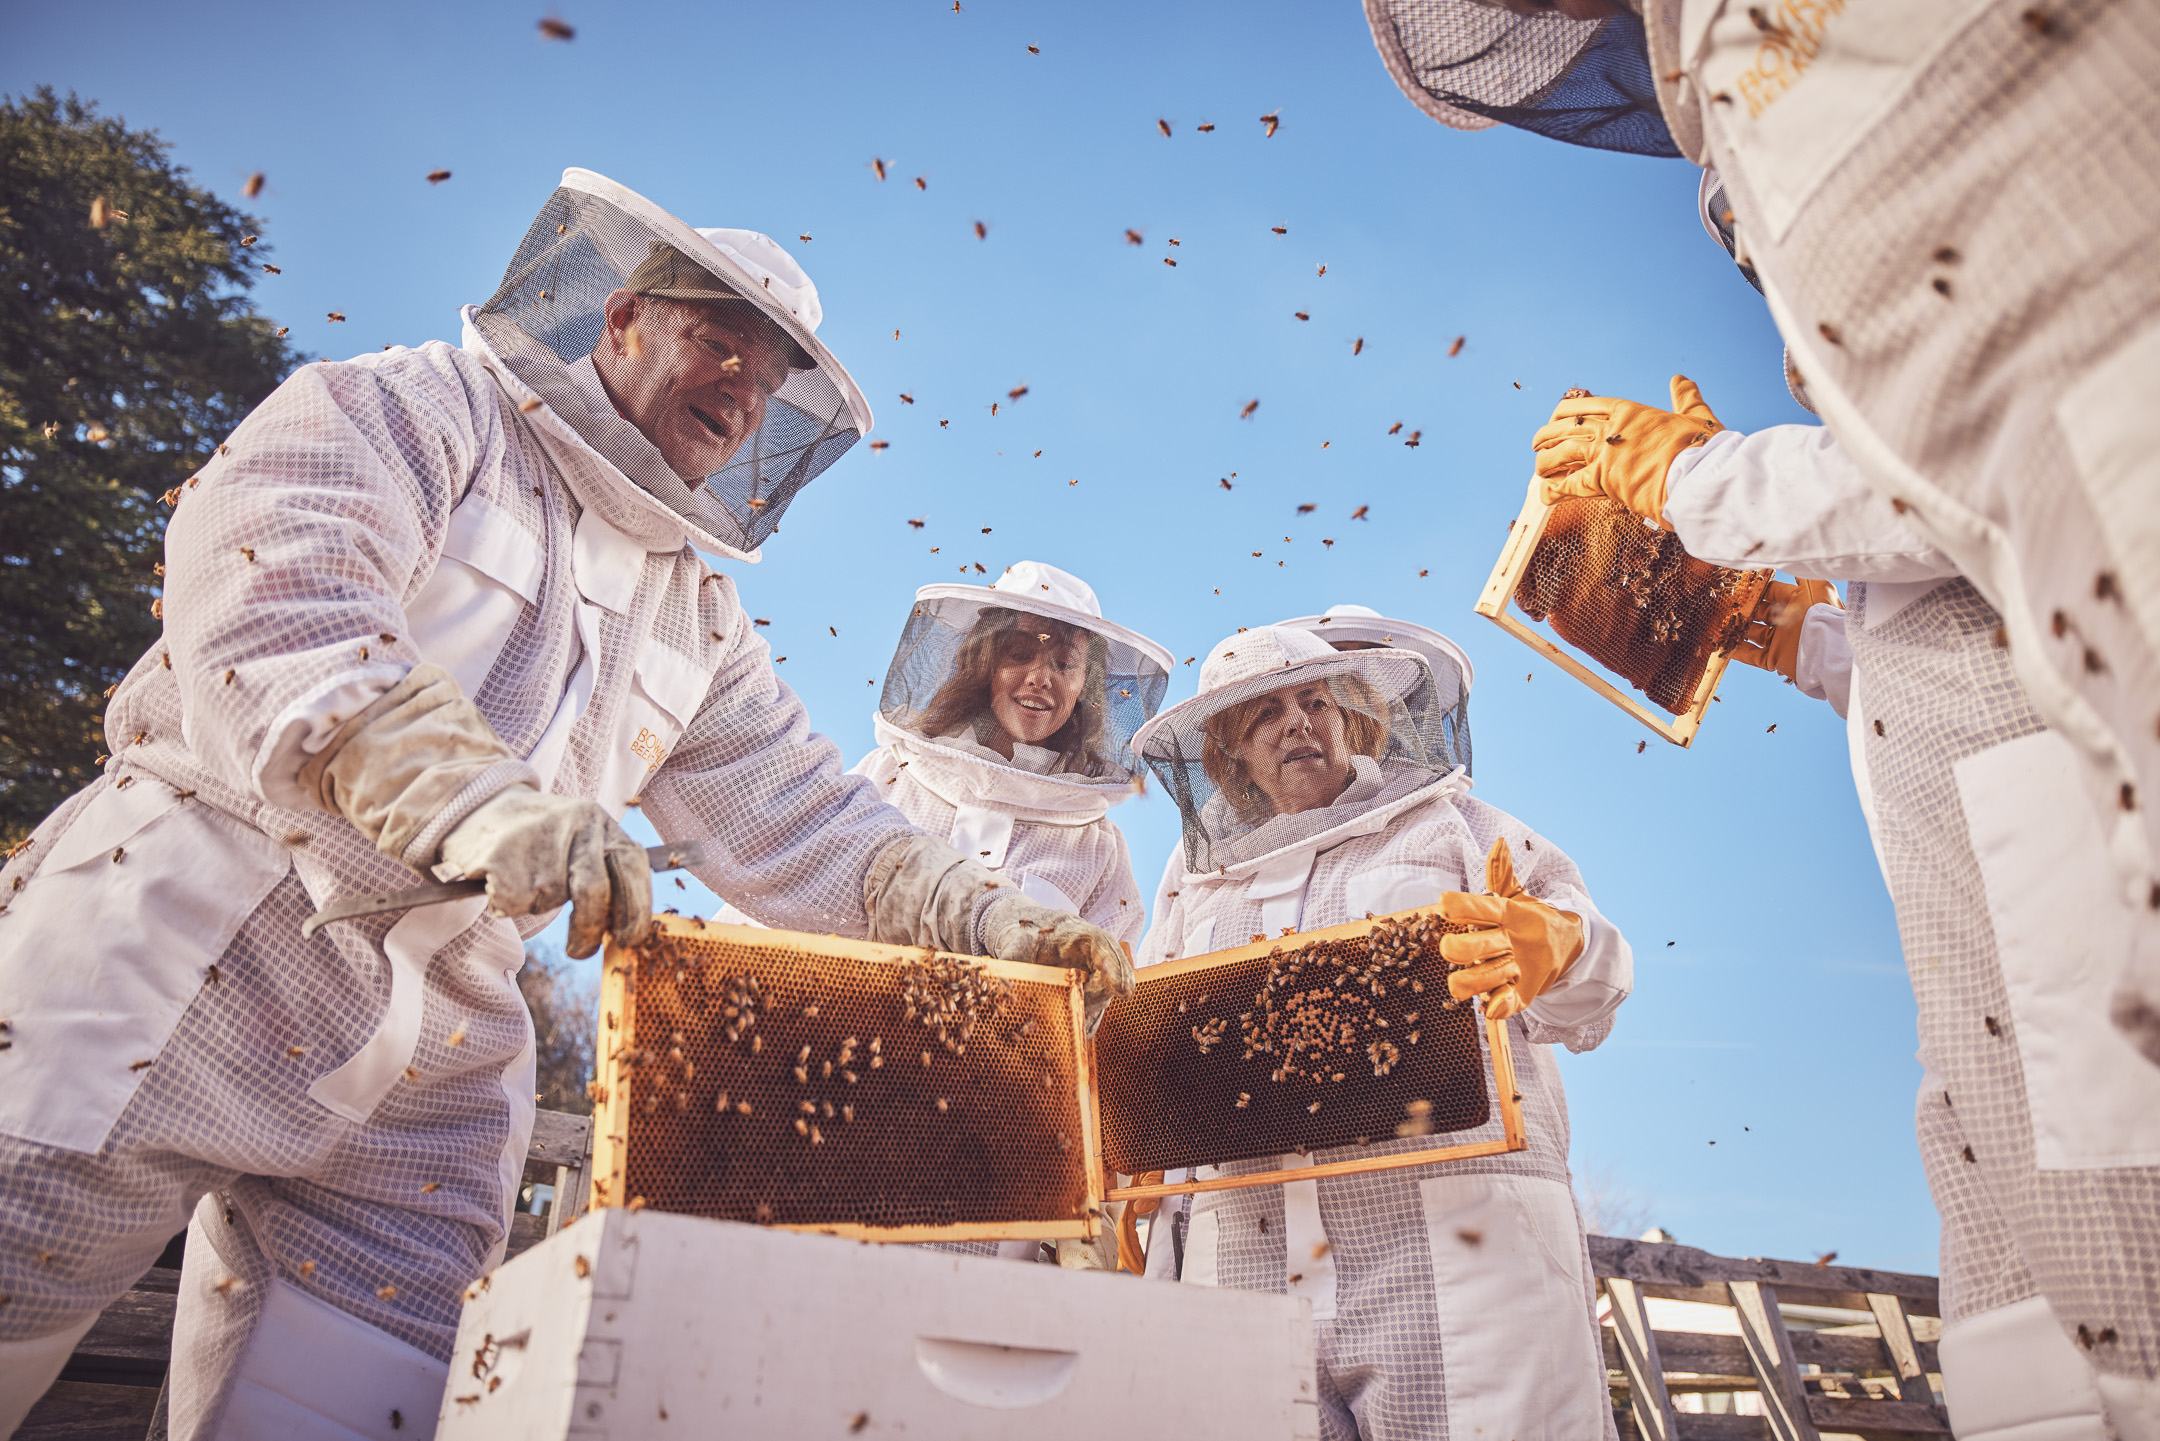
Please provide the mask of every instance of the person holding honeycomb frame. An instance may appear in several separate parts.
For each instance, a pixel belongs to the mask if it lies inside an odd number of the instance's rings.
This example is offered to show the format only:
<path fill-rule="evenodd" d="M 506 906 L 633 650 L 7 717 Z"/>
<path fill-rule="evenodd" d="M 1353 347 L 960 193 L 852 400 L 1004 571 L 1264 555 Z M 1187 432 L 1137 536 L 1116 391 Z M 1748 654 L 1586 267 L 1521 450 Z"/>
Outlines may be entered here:
<path fill-rule="evenodd" d="M 1460 967 L 1435 1007 L 1484 999 L 1487 1015 L 1508 1023 L 1529 1148 L 1462 1161 L 1196 1194 L 1183 1259 L 1184 1282 L 1305 1295 L 1313 1301 L 1322 1437 L 1340 1441 L 1455 1435 L 1611 1436 L 1612 1424 L 1593 1312 L 1594 1284 L 1568 1172 L 1565 1100 L 1550 1044 L 1586 1051 L 1603 1041 L 1632 984 L 1632 953 L 1617 929 L 1597 912 L 1567 855 L 1510 815 L 1470 797 L 1464 675 L 1438 676 L 1428 656 L 1389 645 L 1341 652 L 1305 629 L 1274 625 L 1226 636 L 1206 657 L 1198 694 L 1143 726 L 1134 746 L 1181 807 L 1185 837 L 1138 958 L 1145 965 L 1435 903 L 1477 931 L 1444 939 L 1443 954 Z M 1284 1169 L 1475 1139 L 1475 1132 L 1443 1138 L 1407 1134 L 1372 1146 L 1231 1163 L 1222 1174 Z"/>

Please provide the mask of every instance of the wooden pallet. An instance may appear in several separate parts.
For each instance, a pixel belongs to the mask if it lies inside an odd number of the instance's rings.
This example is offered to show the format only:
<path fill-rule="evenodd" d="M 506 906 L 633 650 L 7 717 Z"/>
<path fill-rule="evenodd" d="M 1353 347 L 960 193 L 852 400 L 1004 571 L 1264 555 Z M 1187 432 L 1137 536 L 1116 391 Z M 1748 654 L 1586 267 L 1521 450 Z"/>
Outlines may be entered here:
<path fill-rule="evenodd" d="M 1641 1441 L 1817 1441 L 1822 1432 L 1877 1438 L 1950 1435 L 1947 1415 L 1935 1399 L 1940 1377 L 1934 1342 L 1915 1340 L 1911 1317 L 1939 1315 L 1939 1282 L 1928 1276 L 1788 1261 L 1725 1258 L 1684 1246 L 1593 1236 L 1589 1240 L 1593 1269 L 1611 1306 L 1603 1344 L 1624 1434 Z M 1655 1297 L 1730 1307 L 1737 1318 L 1738 1336 L 1653 1330 L 1646 1301 Z M 1873 1320 L 1873 1334 L 1790 1328 L 1781 1305 L 1839 1308 Z M 1678 1410 L 1672 1397 L 1691 1392 L 1755 1392 L 1762 1399 L 1762 1415 L 1708 1414 Z"/>

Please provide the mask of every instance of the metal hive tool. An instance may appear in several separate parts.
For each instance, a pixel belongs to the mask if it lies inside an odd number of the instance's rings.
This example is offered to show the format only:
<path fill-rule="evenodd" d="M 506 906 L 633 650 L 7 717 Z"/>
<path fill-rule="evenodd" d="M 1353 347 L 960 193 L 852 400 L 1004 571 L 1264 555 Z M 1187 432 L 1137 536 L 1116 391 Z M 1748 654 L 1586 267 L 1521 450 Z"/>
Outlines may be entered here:
<path fill-rule="evenodd" d="M 1136 995 L 1112 1006 L 1095 1041 L 1105 1166 L 1126 1175 L 1393 1140 L 1416 1102 L 1430 1134 L 1460 1133 L 1486 1126 L 1496 1097 L 1504 1134 L 1498 1138 L 1335 1161 L 1305 1169 L 1112 1189 L 1113 1200 L 1390 1168 L 1521 1149 L 1525 1143 L 1505 1024 L 1485 1021 L 1475 1003 L 1450 1004 L 1439 936 L 1461 929 L 1427 907 L 1167 963 L 1143 970 Z"/>
<path fill-rule="evenodd" d="M 593 1201 L 891 1241 L 1092 1237 L 1103 1198 L 1077 973 L 841 939 L 663 916 L 645 947 L 607 950 L 602 991 Z"/>
<path fill-rule="evenodd" d="M 1618 503 L 1606 498 L 1570 498 L 1548 508 L 1536 481 L 1475 608 L 1669 741 L 1689 746 L 1721 680 L 1731 650 L 1745 638 L 1772 575 L 1770 570 L 1738 571 L 1715 566 L 1688 556 L 1673 533 L 1647 525 Z M 1565 648 L 1572 647 L 1641 693 L 1656 710 L 1612 685 Z M 1548 624 L 1563 647 L 1525 621 Z"/>

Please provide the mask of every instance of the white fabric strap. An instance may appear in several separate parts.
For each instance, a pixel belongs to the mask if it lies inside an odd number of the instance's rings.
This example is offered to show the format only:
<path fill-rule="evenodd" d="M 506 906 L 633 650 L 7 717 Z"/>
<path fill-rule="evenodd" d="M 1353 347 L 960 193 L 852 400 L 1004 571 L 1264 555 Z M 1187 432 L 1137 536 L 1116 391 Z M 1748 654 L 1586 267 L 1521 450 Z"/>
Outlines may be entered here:
<path fill-rule="evenodd" d="M 1963 1441 L 2105 1441 L 2109 1434 L 2092 1368 L 2068 1338 L 2045 1297 L 2037 1296 L 1951 1321 L 1944 1326 L 1939 1349 L 1946 1403 L 1953 1431 Z"/>
<path fill-rule="evenodd" d="M 1333 1320 L 1337 1313 L 1336 1267 L 1320 1211 L 1316 1178 L 1283 1183 L 1287 1295 L 1307 1298 L 1311 1303 L 1313 1321 Z M 1312 1157 L 1291 1152 L 1280 1157 L 1282 1169 L 1303 1169 L 1313 1164 Z"/>
<path fill-rule="evenodd" d="M 1246 898 L 1261 905 L 1262 924 L 1266 934 L 1272 938 L 1298 926 L 1317 857 L 1317 850 L 1307 849 L 1272 857 L 1256 870 L 1246 888 Z"/>
<path fill-rule="evenodd" d="M 448 1374 L 448 1365 L 280 1280 L 272 1279 L 216 1431 L 216 1441 L 425 1441 L 433 1436 Z"/>
<path fill-rule="evenodd" d="M 1015 817 L 1009 812 L 971 804 L 958 805 L 950 836 L 951 845 L 963 855 L 993 871 L 1003 867 L 1013 832 Z"/>

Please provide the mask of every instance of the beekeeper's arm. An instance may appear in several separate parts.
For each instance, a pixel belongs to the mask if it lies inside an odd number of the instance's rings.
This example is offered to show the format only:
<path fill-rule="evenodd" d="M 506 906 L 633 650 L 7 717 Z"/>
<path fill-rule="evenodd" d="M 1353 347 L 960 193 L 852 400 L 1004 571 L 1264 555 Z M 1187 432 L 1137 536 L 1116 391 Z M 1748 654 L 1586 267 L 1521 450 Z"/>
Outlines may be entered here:
<path fill-rule="evenodd" d="M 708 863 L 695 869 L 700 880 L 771 925 L 1087 971 L 1091 1024 L 1113 997 L 1132 991 L 1131 967 L 1113 936 L 1077 916 L 1043 907 L 946 843 L 917 830 L 865 777 L 844 774 L 836 745 L 810 730 L 802 703 L 775 673 L 769 653 L 724 579 L 701 588 L 704 620 L 724 639 L 724 656 L 698 713 L 642 794 L 643 809 L 665 838 L 704 840 Z"/>
<path fill-rule="evenodd" d="M 504 444 L 494 393 L 475 396 L 444 346 L 385 358 L 305 366 L 249 417 L 202 475 L 183 489 L 167 538 L 165 653 L 180 685 L 183 729 L 195 757 L 229 788 L 220 800 L 246 813 L 259 803 L 344 816 L 380 851 L 422 871 L 442 862 L 488 880 L 491 905 L 509 915 L 574 903 L 570 952 L 588 955 L 608 928 L 625 937 L 644 930 L 650 895 L 642 853 L 591 803 L 541 795 L 532 769 L 508 751 L 452 678 L 413 649 L 404 608 L 435 570 L 453 509 L 484 458 Z"/>
<path fill-rule="evenodd" d="M 1482 893 L 1447 892 L 1440 899 L 1443 916 L 1479 929 L 1442 938 L 1442 956 L 1460 968 L 1449 976 L 1450 995 L 1457 1001 L 1483 995 L 1488 1013 L 1503 1019 L 1521 1013 L 1531 1042 L 1565 1044 L 1572 1052 L 1593 1049 L 1610 1033 L 1613 1015 L 1632 990 L 1632 951 L 1616 927 L 1591 905 L 1572 860 L 1535 835 L 1500 836 L 1490 843 Z"/>
<path fill-rule="evenodd" d="M 1911 581 L 1955 575 L 1946 557 L 1926 544 L 1865 481 L 1824 426 L 1785 425 L 1747 435 L 1724 429 L 1690 380 L 1674 376 L 1670 410 L 1606 397 L 1576 396 L 1563 400 L 1532 442 L 1545 497 L 1605 495 L 1676 533 L 1691 556 L 1732 569 L 1773 567 L 1801 578 L 1798 585 L 1774 582 L 1759 625 L 1735 658 L 1783 674 L 1809 696 L 1826 700 L 1843 716 L 1850 691 L 1850 652 L 1843 634 L 1844 616 L 1827 581 Z"/>

